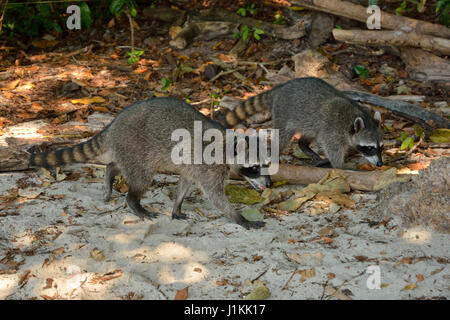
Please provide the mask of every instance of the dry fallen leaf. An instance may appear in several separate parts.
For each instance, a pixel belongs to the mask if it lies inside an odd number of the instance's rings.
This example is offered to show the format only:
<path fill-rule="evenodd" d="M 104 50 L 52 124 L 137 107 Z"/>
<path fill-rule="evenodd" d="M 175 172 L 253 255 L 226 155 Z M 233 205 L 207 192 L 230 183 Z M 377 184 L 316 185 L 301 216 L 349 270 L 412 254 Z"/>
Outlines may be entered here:
<path fill-rule="evenodd" d="M 416 274 L 416 277 L 419 282 L 423 281 L 424 280 L 424 276 L 421 274 Z"/>
<path fill-rule="evenodd" d="M 268 298 L 270 295 L 271 294 L 269 289 L 263 285 L 259 285 L 249 294 L 243 299 L 246 300 L 262 300 Z"/>
<path fill-rule="evenodd" d="M 412 290 L 418 287 L 417 286 L 415 283 L 412 283 L 407 285 L 400 291 Z"/>
<path fill-rule="evenodd" d="M 97 261 L 101 261 L 105 259 L 105 255 L 104 255 L 102 250 L 95 248 L 94 250 L 90 251 L 90 257 L 93 259 Z"/>
<path fill-rule="evenodd" d="M 309 279 L 315 277 L 316 274 L 314 266 L 313 268 L 304 270 L 300 270 L 298 273 L 300 274 L 300 279 L 303 280 Z"/>
<path fill-rule="evenodd" d="M 102 103 L 106 101 L 105 99 L 99 96 L 95 96 L 93 97 L 84 97 L 84 98 L 69 100 L 74 104 L 87 104 L 98 103 Z"/>
<path fill-rule="evenodd" d="M 187 287 L 183 289 L 178 291 L 175 296 L 174 300 L 186 300 L 188 296 L 188 287 Z"/>
<path fill-rule="evenodd" d="M 16 88 L 20 81 L 20 79 L 19 79 L 12 81 L 6 84 L 2 83 L 0 83 L 0 90 L 12 90 Z"/>

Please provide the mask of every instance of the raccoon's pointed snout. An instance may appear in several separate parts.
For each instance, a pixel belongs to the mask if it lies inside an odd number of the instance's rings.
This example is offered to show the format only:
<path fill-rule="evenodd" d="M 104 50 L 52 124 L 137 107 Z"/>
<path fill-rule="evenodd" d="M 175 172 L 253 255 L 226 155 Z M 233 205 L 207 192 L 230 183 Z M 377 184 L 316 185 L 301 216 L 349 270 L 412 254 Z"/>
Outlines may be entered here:
<path fill-rule="evenodd" d="M 252 178 L 245 176 L 244 177 L 249 183 L 252 187 L 259 191 L 262 191 L 267 188 L 270 188 L 273 184 L 270 178 L 270 176 L 266 175 L 261 175 L 261 176 L 254 178 Z"/>

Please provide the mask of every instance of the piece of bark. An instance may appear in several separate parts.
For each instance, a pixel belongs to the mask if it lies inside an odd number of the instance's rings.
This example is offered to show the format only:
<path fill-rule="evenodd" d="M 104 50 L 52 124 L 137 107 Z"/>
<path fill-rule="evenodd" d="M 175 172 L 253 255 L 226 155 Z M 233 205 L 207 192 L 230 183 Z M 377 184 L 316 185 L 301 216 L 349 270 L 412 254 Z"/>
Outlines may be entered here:
<path fill-rule="evenodd" d="M 309 9 L 320 11 L 344 17 L 362 22 L 366 22 L 370 15 L 367 12 L 367 7 L 351 3 L 346 1 L 334 0 L 291 0 L 290 3 L 297 6 L 303 6 Z M 398 16 L 381 11 L 381 17 L 380 21 L 382 29 L 383 28 L 394 30 L 413 31 L 417 32 L 419 34 L 424 34 L 446 38 L 450 38 L 450 29 L 444 26 L 431 23 L 402 16 Z"/>
<path fill-rule="evenodd" d="M 391 111 L 395 114 L 413 121 L 419 121 L 425 126 L 431 128 L 435 127 L 442 128 L 450 128 L 450 121 L 438 115 L 419 106 L 407 102 L 391 100 L 387 99 L 368 93 L 356 91 L 344 91 L 343 93 L 348 97 L 356 101 L 363 102 L 383 107 Z"/>
<path fill-rule="evenodd" d="M 336 40 L 354 44 L 360 44 L 374 46 L 386 46 L 390 45 L 399 46 L 407 46 L 418 47 L 429 50 L 436 51 L 445 55 L 450 55 L 450 40 L 442 38 L 419 34 L 415 32 L 393 31 L 382 31 L 360 30 L 349 30 L 333 29 L 333 35 Z"/>
<path fill-rule="evenodd" d="M 409 47 L 402 47 L 400 50 L 400 56 L 406 65 L 406 70 L 410 78 L 419 81 L 434 81 L 438 80 L 446 81 L 450 81 L 450 62 L 431 53 L 420 49 Z"/>

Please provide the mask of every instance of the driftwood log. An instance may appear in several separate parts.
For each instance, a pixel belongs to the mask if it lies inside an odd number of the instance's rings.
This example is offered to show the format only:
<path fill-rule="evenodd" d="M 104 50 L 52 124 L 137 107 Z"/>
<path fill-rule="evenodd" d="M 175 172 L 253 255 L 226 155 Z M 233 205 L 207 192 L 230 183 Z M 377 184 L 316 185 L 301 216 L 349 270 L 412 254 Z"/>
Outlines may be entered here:
<path fill-rule="evenodd" d="M 280 164 L 279 170 L 277 174 L 271 176 L 272 181 L 287 181 L 291 184 L 300 184 L 305 185 L 319 182 L 324 176 L 328 174 L 330 170 L 334 170 L 345 177 L 350 186 L 353 190 L 370 191 L 378 191 L 395 182 L 401 181 L 405 181 L 406 177 L 402 177 L 396 174 L 397 169 L 393 168 L 383 171 L 379 170 L 373 171 L 360 171 L 336 169 L 322 168 L 294 165 Z M 239 177 L 231 175 L 232 178 L 239 179 Z"/>
<path fill-rule="evenodd" d="M 333 29 L 333 35 L 336 40 L 354 44 L 360 44 L 374 46 L 386 46 L 390 45 L 399 46 L 407 46 L 418 47 L 429 50 L 436 51 L 445 55 L 450 55 L 450 40 L 442 38 L 419 34 L 415 32 L 393 31 L 381 31 L 359 30 L 347 30 Z"/>
<path fill-rule="evenodd" d="M 282 181 L 286 180 L 292 184 L 299 184 L 306 185 L 312 183 L 316 183 L 327 174 L 331 170 L 335 170 L 344 176 L 352 189 L 364 191 L 378 191 L 394 182 L 401 180 L 396 174 L 396 169 L 394 168 L 384 171 L 363 171 L 341 170 L 304 166 L 280 164 L 278 173 L 270 177 L 275 181 Z M 4 172 L 21 171 L 30 169 L 28 161 L 30 145 L 20 145 L 20 146 L 0 148 L 0 172 Z M 58 148 L 67 147 L 74 144 L 72 141 L 68 143 L 57 143 Z M 241 177 L 232 175 L 231 178 L 242 180 Z M 100 164 L 96 161 L 90 161 L 89 163 Z M 54 146 L 48 149 L 54 149 Z"/>
<path fill-rule="evenodd" d="M 408 47 L 400 47 L 400 56 L 402 60 L 406 65 L 406 70 L 410 78 L 419 81 L 450 81 L 450 61 L 437 56 L 429 52 L 420 49 Z"/>
<path fill-rule="evenodd" d="M 435 127 L 442 128 L 450 128 L 450 121 L 438 115 L 419 106 L 406 102 L 387 99 L 368 93 L 356 91 L 344 91 L 345 95 L 353 100 L 367 103 L 383 107 L 391 111 L 395 114 L 408 119 L 421 122 L 425 126 L 431 128 Z"/>
<path fill-rule="evenodd" d="M 291 0 L 290 3 L 297 6 L 303 6 L 309 9 L 320 11 L 344 17 L 361 22 L 366 22 L 369 16 L 367 12 L 367 7 L 351 3 L 347 1 L 335 0 Z M 380 22 L 382 28 L 394 30 L 414 31 L 419 34 L 423 34 L 428 35 L 445 38 L 450 38 L 450 29 L 444 26 L 431 23 L 402 16 L 398 16 L 381 11 L 381 18 Z"/>
<path fill-rule="evenodd" d="M 144 10 L 144 17 L 172 23 L 179 26 L 183 25 L 183 28 L 169 44 L 179 49 L 185 48 L 188 44 L 194 40 L 209 40 L 221 37 L 231 37 L 235 32 L 239 31 L 239 26 L 245 25 L 263 30 L 264 35 L 287 40 L 295 39 L 303 37 L 306 32 L 306 26 L 312 21 L 312 15 L 306 15 L 292 26 L 282 26 L 248 17 L 242 17 L 231 11 L 215 8 L 198 11 L 184 11 L 167 8 L 148 8 Z"/>

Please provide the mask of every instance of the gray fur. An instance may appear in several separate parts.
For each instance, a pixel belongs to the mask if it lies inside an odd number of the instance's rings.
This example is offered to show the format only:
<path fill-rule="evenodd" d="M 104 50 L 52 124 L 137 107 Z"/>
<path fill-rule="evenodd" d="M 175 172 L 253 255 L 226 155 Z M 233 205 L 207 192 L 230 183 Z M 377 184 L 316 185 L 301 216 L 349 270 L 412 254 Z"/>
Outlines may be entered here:
<path fill-rule="evenodd" d="M 367 109 L 346 97 L 342 93 L 326 82 L 318 78 L 309 77 L 294 79 L 261 94 L 246 101 L 240 105 L 254 105 L 254 109 L 263 109 L 258 103 L 264 102 L 264 109 L 270 109 L 272 120 L 272 128 L 279 129 L 280 145 L 280 152 L 287 147 L 292 137 L 297 133 L 302 133 L 298 144 L 306 154 L 321 164 L 328 161 L 323 161 L 309 146 L 314 140 L 324 152 L 330 163 L 335 168 L 342 168 L 344 164 L 344 158 L 349 148 L 357 148 L 365 143 L 370 145 L 374 143 L 376 156 L 363 154 L 369 161 L 376 159 L 375 164 L 382 165 L 381 155 L 382 143 L 382 133 L 379 123 L 379 114 L 373 119 Z M 232 115 L 219 115 L 218 119 L 234 119 L 238 117 Z M 231 126 L 231 120 L 224 124 Z"/>
<path fill-rule="evenodd" d="M 115 175 L 122 174 L 129 185 L 129 189 L 126 200 L 133 213 L 142 218 L 153 218 L 157 214 L 146 211 L 140 204 L 140 200 L 152 182 L 154 174 L 161 170 L 178 172 L 180 176 L 179 189 L 174 204 L 172 217 L 179 219 L 184 217 L 181 213 L 181 205 L 192 183 L 196 183 L 215 207 L 237 223 L 247 228 L 264 226 L 264 222 L 251 222 L 244 219 L 229 203 L 224 192 L 224 182 L 231 170 L 239 174 L 242 166 L 236 165 L 217 164 L 209 165 L 204 164 L 192 165 L 183 164 L 179 165 L 173 164 L 171 158 L 172 149 L 178 142 L 171 140 L 171 135 L 174 130 L 182 128 L 187 129 L 193 138 L 194 126 L 194 121 L 202 121 L 203 132 L 210 128 L 216 128 L 225 133 L 225 128 L 218 123 L 207 118 L 190 105 L 181 100 L 173 98 L 155 98 L 133 104 L 122 111 L 110 125 L 98 134 L 102 139 L 91 138 L 102 143 L 97 149 L 109 155 L 110 161 L 107 167 L 105 177 L 105 202 L 111 198 L 112 184 Z M 46 154 L 36 155 L 45 160 Z"/>

